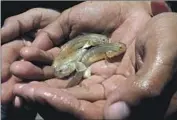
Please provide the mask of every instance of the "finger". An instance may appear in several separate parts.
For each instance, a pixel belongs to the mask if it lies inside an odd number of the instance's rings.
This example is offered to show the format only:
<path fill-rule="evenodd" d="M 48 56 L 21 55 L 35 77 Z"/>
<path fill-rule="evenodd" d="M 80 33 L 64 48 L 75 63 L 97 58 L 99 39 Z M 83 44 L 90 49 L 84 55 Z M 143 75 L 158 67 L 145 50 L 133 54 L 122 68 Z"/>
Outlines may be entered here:
<path fill-rule="evenodd" d="M 80 84 L 80 86 L 86 87 L 86 88 L 95 84 L 99 84 L 103 82 L 105 79 L 101 76 L 97 75 L 93 75 L 88 78 L 83 80 Z"/>
<path fill-rule="evenodd" d="M 15 76 L 26 79 L 27 80 L 39 80 L 48 79 L 54 77 L 53 72 L 54 74 L 54 72 L 53 68 L 49 66 L 45 66 L 44 68 L 40 68 L 36 66 L 30 62 L 26 61 L 17 61 L 15 62 L 11 65 L 10 70 Z"/>
<path fill-rule="evenodd" d="M 166 119 L 167 118 L 171 115 L 175 114 L 175 113 L 177 110 L 177 91 L 173 96 L 171 100 L 167 111 L 165 115 Z"/>
<path fill-rule="evenodd" d="M 130 104 L 133 105 L 137 104 L 139 99 L 141 99 L 144 93 L 136 88 L 136 87 L 131 84 L 133 84 L 132 80 L 130 83 L 128 80 L 128 82 L 124 80 L 125 81 L 118 81 L 117 84 L 119 83 L 119 86 L 116 86 L 116 89 L 107 96 L 107 99 L 106 104 L 104 110 L 104 115 L 105 119 L 118 119 L 122 120 L 128 118 L 126 117 L 130 116 L 131 111 L 130 110 Z M 136 99 L 138 98 L 138 100 Z"/>
<path fill-rule="evenodd" d="M 34 61 L 46 63 L 51 64 L 54 58 L 59 52 L 59 48 L 54 48 L 47 52 L 48 51 L 44 51 L 38 48 L 34 47 L 23 47 L 20 52 L 21 56 L 25 59 L 24 60 L 30 61 Z"/>
<path fill-rule="evenodd" d="M 44 82 L 50 86 L 50 87 L 55 88 L 66 88 L 66 87 L 69 82 L 69 80 L 64 80 L 56 78 L 52 78 L 52 79 L 45 80 Z M 102 83 L 100 82 L 104 81 L 104 78 L 103 78 L 99 76 L 94 75 L 92 76 L 87 79 L 83 80 L 80 84 L 80 86 L 88 88 L 89 86 L 93 86 L 91 85 Z"/>
<path fill-rule="evenodd" d="M 128 16 L 128 18 L 113 32 L 111 36 L 110 41 L 114 43 L 118 42 L 122 42 L 122 43 L 126 44 L 127 48 L 131 45 L 134 40 L 135 42 L 136 34 L 140 32 L 141 28 L 143 28 L 148 21 L 149 20 L 151 19 L 150 15 L 144 12 L 137 11 L 139 12 L 132 14 L 132 16 Z M 128 27 L 128 31 L 127 29 Z"/>
<path fill-rule="evenodd" d="M 26 12 L 22 13 L 22 14 L 11 17 L 5 20 L 3 27 L 1 30 L 1 42 L 3 43 L 7 42 L 12 39 L 18 36 L 23 33 L 27 32 L 33 29 L 42 28 L 48 24 L 53 21 L 59 16 L 59 12 L 53 10 L 41 8 L 33 8 L 35 9 L 31 9 Z"/>
<path fill-rule="evenodd" d="M 66 88 L 67 84 L 68 84 L 68 80 L 62 80 L 57 78 L 53 78 L 51 79 L 45 80 L 44 82 L 49 86 L 53 88 Z"/>
<path fill-rule="evenodd" d="M 15 96 L 14 101 L 14 103 L 13 103 L 16 108 L 18 108 L 22 107 L 23 101 L 23 99 L 18 96 Z"/>
<path fill-rule="evenodd" d="M 110 12 L 111 13 L 116 9 L 110 10 L 109 7 L 115 8 L 120 6 L 116 5 L 118 4 L 112 4 L 108 2 L 104 2 L 103 4 L 100 4 L 100 2 L 93 2 L 87 1 L 89 2 L 84 2 L 78 5 L 68 9 L 64 11 L 58 19 L 40 31 L 35 40 L 34 41 L 33 45 L 45 50 L 52 48 L 53 46 L 61 44 L 64 40 L 66 38 L 71 38 L 82 32 L 93 32 L 93 31 L 101 33 L 103 30 L 108 31 L 109 31 L 116 28 L 115 27 L 117 23 L 116 18 L 112 24 L 107 25 L 108 23 L 106 22 L 111 21 L 115 18 L 114 14 L 108 19 L 104 20 L 105 17 L 106 19 Z M 100 12 L 98 12 L 95 14 L 93 14 L 93 9 Z M 100 9 L 96 9 L 98 8 L 98 5 L 104 7 L 100 7 Z M 98 21 L 103 21 L 101 22 L 98 25 Z M 80 9 L 84 7 L 84 11 Z M 90 14 L 83 14 L 85 13 L 89 13 Z M 105 10 L 107 11 L 105 14 Z M 84 15 L 84 17 L 80 17 L 83 16 Z"/>
<path fill-rule="evenodd" d="M 101 85 L 103 84 L 95 84 L 91 86 L 77 86 L 66 89 L 61 89 L 64 91 L 71 94 L 77 98 L 80 99 L 84 100 L 93 101 L 101 100 L 105 99 L 105 96 L 104 91 L 105 91 L 103 86 Z"/>
<path fill-rule="evenodd" d="M 2 81 L 0 82 L 4 82 L 8 80 L 8 79 L 11 75 L 10 70 L 10 66 L 13 62 L 19 58 L 20 54 L 19 52 L 22 47 L 24 47 L 24 46 L 23 42 L 19 40 L 15 40 L 15 41 L 8 43 L 4 45 L 2 45 L 2 49 L 1 47 L 2 53 L 2 76 L 1 75 Z"/>
<path fill-rule="evenodd" d="M 39 31 L 32 45 L 33 45 L 43 50 L 47 50 L 51 48 L 55 45 L 57 45 L 62 42 L 62 38 L 63 40 L 65 36 L 69 31 L 68 24 L 67 22 L 68 16 L 67 17 L 69 10 L 66 10 L 66 11 L 62 13 L 60 17 L 50 24 L 43 29 Z"/>
<path fill-rule="evenodd" d="M 47 104 L 46 103 L 50 105 L 59 111 L 68 112 L 77 116 L 81 118 L 88 119 L 98 119 L 102 118 L 103 112 L 102 112 L 104 101 L 101 101 L 94 104 L 83 100 L 79 100 L 74 97 L 70 94 L 66 93 L 59 89 L 52 88 L 48 88 L 42 85 L 37 84 L 33 85 L 21 84 L 15 86 L 14 91 L 15 94 L 25 98 L 28 99 L 39 102 L 43 104 Z"/>
<path fill-rule="evenodd" d="M 93 76 L 88 79 L 84 80 L 84 82 L 77 86 L 71 88 L 65 89 L 61 89 L 64 91 L 71 94 L 77 98 L 80 99 L 85 100 L 94 101 L 102 99 L 104 99 L 105 95 L 104 97 L 104 89 L 102 85 L 101 85 L 97 83 L 101 83 L 104 79 L 100 77 L 96 76 Z M 43 81 L 52 88 L 66 88 L 66 87 L 69 82 L 68 80 L 62 80 L 55 78 L 47 80 Z"/>
<path fill-rule="evenodd" d="M 156 106 L 156 111 L 159 111 L 162 115 L 164 112 L 166 107 L 165 107 L 168 103 L 175 89 L 175 83 L 171 83 L 172 86 L 166 84 L 171 81 L 175 81 L 173 77 L 174 77 L 173 73 L 174 69 L 173 69 L 175 61 L 176 53 L 177 50 L 176 45 L 176 40 L 177 36 L 172 32 L 177 31 L 177 16 L 173 14 L 162 14 L 155 17 L 149 21 L 146 28 L 142 31 L 144 34 L 140 36 L 139 41 L 136 47 L 140 47 L 145 46 L 140 50 L 144 50 L 142 55 L 144 55 L 143 60 L 143 64 L 138 71 L 135 76 L 132 76 L 122 83 L 120 85 L 108 98 L 105 109 L 105 117 L 108 119 L 123 119 L 127 118 L 130 114 L 130 107 L 136 105 L 143 99 L 147 98 L 160 96 L 160 95 L 164 97 L 162 102 L 163 106 Z M 158 118 L 159 113 L 156 113 L 154 118 Z M 149 113 L 154 115 L 155 111 L 153 110 Z M 166 36 L 162 39 L 161 35 Z M 119 114 L 117 113 L 120 111 L 124 111 Z M 144 41 L 146 42 L 141 42 L 141 40 Z M 158 99 L 153 98 L 157 101 Z M 168 87 L 164 86 L 168 85 Z M 138 51 L 141 52 L 143 51 Z M 153 104 L 156 105 L 158 104 Z"/>
<path fill-rule="evenodd" d="M 91 67 L 91 73 L 97 75 L 98 75 L 106 79 L 107 78 L 108 78 L 113 75 L 116 71 L 117 67 L 118 67 L 119 63 L 114 62 L 116 63 L 111 63 L 107 61 L 100 61 L 98 62 L 97 62 L 93 64 L 89 67 Z"/>
<path fill-rule="evenodd" d="M 69 80 L 64 80 L 56 78 L 52 78 L 52 79 L 45 80 L 44 82 L 50 86 L 50 87 L 55 88 L 66 88 L 66 87 L 69 82 Z M 87 88 L 86 89 L 90 86 L 95 85 L 93 84 L 98 84 L 104 81 L 105 79 L 99 76 L 94 75 L 88 78 L 89 79 L 84 79 L 80 84 L 80 86 Z M 83 97 L 81 97 L 84 99 L 87 99 Z"/>
<path fill-rule="evenodd" d="M 87 1 L 89 2 L 84 2 L 78 5 L 68 9 L 64 11 L 58 19 L 40 31 L 34 41 L 33 45 L 38 47 L 44 50 L 47 50 L 51 48 L 56 45 L 58 45 L 62 42 L 64 42 L 64 39 L 73 37 L 82 32 L 91 32 L 95 31 L 98 32 L 102 32 L 103 30 L 108 31 L 109 31 L 116 28 L 114 27 L 118 24 L 119 24 L 115 18 L 114 14 L 107 19 L 105 20 L 103 19 L 108 17 L 106 16 L 110 13 L 114 12 L 115 9 L 110 10 L 109 7 L 115 8 L 120 7 L 116 4 L 112 4 L 108 2 L 103 2 L 105 3 L 100 4 L 100 2 L 93 2 Z M 107 25 L 108 23 L 108 21 L 112 21 L 114 20 L 115 21 L 111 24 Z M 100 12 L 98 12 L 93 14 L 93 9 Z M 98 25 L 98 21 L 103 21 L 101 22 Z M 98 10 L 98 5 L 103 7 L 100 7 Z M 84 11 L 80 9 L 84 7 Z M 85 13 L 89 13 L 90 14 L 83 14 Z M 83 16 L 84 15 L 84 17 L 80 17 Z M 104 11 L 106 10 L 107 12 Z"/>
<path fill-rule="evenodd" d="M 89 100 L 89 101 L 93 101 L 101 99 L 104 99 L 105 95 L 104 97 L 105 93 L 104 88 L 101 84 L 105 79 L 104 80 L 104 75 L 103 74 L 105 73 L 106 75 L 106 72 L 104 72 L 102 74 L 103 76 L 102 76 L 94 75 L 82 81 L 84 82 L 80 83 L 80 86 L 78 86 L 71 88 L 67 89 L 66 91 L 70 93 L 76 97 L 80 99 Z M 54 87 L 63 88 L 67 86 L 65 85 L 67 85 L 69 81 L 65 81 L 61 80 L 61 81 L 57 79 L 54 79 L 45 81 L 46 82 L 51 86 Z M 104 67 L 100 69 L 99 70 L 104 71 L 104 70 L 108 72 L 110 69 L 110 73 L 114 73 L 115 71 L 116 69 L 113 69 L 114 67 L 114 65 L 112 64 L 106 64 L 109 66 L 105 67 Z M 101 62 L 99 63 L 98 61 L 97 65 L 99 66 L 103 66 L 101 65 L 99 64 L 105 64 L 105 62 Z M 95 73 L 97 68 L 98 67 L 95 67 Z M 94 68 L 92 68 L 92 69 L 94 73 Z M 112 70 L 114 70 L 114 72 L 111 72 Z M 92 65 L 94 66 L 97 64 Z M 98 73 L 98 71 L 97 70 L 97 75 Z M 99 73 L 101 74 L 101 72 Z M 111 75 L 112 77 L 112 74 Z"/>
<path fill-rule="evenodd" d="M 1 102 L 2 104 L 6 104 L 10 102 L 12 102 L 13 98 L 14 98 L 13 89 L 13 88 L 17 81 L 22 81 L 20 79 L 14 76 L 11 77 L 11 79 L 10 77 L 8 81 L 1 84 Z"/>

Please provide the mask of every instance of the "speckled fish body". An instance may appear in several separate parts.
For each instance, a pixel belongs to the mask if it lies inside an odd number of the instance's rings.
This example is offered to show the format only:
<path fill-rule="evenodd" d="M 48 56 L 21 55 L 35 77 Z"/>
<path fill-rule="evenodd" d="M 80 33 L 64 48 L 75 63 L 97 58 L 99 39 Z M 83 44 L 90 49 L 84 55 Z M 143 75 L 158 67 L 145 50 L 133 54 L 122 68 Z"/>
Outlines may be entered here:
<path fill-rule="evenodd" d="M 88 50 L 84 49 L 80 49 L 70 54 L 70 56 L 66 57 L 68 58 L 62 59 L 59 61 L 58 62 L 55 66 L 53 66 L 55 70 L 55 76 L 59 78 L 62 78 L 69 75 L 74 71 L 75 71 L 75 63 L 76 61 L 80 61 L 82 57 L 86 52 Z"/>
<path fill-rule="evenodd" d="M 81 62 L 87 66 L 87 67 L 89 66 L 95 62 L 96 62 L 103 59 L 110 58 L 120 55 L 120 54 L 125 52 L 126 48 L 126 45 L 122 43 L 105 43 L 107 44 L 103 44 L 92 48 L 87 51 L 86 54 L 85 53 L 81 60 Z"/>
<path fill-rule="evenodd" d="M 65 44 L 61 47 L 61 50 L 59 54 L 54 60 L 52 66 L 55 69 L 55 73 L 57 77 L 61 78 L 67 75 L 75 70 L 75 64 L 72 60 L 76 61 L 75 60 L 76 58 L 79 58 L 83 56 L 82 53 L 83 51 L 78 49 L 84 49 L 92 46 L 96 46 L 101 44 L 108 43 L 108 37 L 104 35 L 91 33 L 87 33 L 89 34 L 80 35 L 71 40 Z M 75 52 L 77 51 L 78 53 Z M 78 60 L 80 59 L 76 59 Z M 81 52 L 78 52 L 79 51 Z"/>
<path fill-rule="evenodd" d="M 59 54 L 55 59 L 53 62 L 52 66 L 56 66 L 60 60 L 65 58 L 69 56 L 72 52 L 77 50 L 81 48 L 87 48 L 93 46 L 100 45 L 98 44 L 103 44 L 108 42 L 108 37 L 104 35 L 98 34 L 90 33 L 88 34 L 80 35 L 69 41 L 61 47 L 61 50 Z"/>
<path fill-rule="evenodd" d="M 81 61 L 86 68 L 87 68 L 92 64 L 98 61 L 103 59 L 110 58 L 117 56 L 125 52 L 126 50 L 126 45 L 122 43 L 107 43 L 105 44 L 101 44 L 103 45 L 96 46 L 88 50 L 84 55 L 81 60 Z M 70 81 L 67 86 L 67 87 L 71 87 L 76 85 L 80 83 L 82 80 L 83 75 L 85 71 L 80 71 L 75 74 L 75 75 Z"/>

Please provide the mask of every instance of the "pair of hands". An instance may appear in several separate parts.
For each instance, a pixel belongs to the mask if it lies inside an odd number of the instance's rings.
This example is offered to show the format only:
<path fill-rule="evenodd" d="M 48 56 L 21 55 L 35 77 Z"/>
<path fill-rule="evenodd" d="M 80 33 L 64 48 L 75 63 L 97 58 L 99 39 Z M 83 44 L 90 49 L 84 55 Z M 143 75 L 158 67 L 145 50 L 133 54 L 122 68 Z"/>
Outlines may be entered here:
<path fill-rule="evenodd" d="M 137 117 L 134 111 L 143 112 L 147 112 L 147 107 L 157 108 L 155 113 L 152 109 L 152 114 L 157 114 L 152 117 L 159 117 L 158 115 L 165 112 L 168 107 L 168 103 L 176 91 L 174 86 L 175 78 L 176 80 L 174 67 L 177 48 L 176 34 L 177 22 L 176 24 L 177 15 L 174 13 L 165 13 L 151 18 L 152 13 L 165 11 L 162 8 L 161 11 L 157 11 L 157 9 L 153 9 L 153 5 L 159 5 L 159 4 L 147 2 L 95 2 L 88 2 L 84 2 L 78 5 L 68 9 L 61 14 L 51 10 L 41 9 L 33 9 L 22 14 L 8 19 L 5 23 L 5 26 L 1 29 L 2 43 L 9 41 L 21 33 L 18 31 L 25 32 L 35 28 L 42 29 L 38 32 L 34 41 L 29 45 L 23 44 L 23 42 L 16 40 L 3 45 L 2 47 L 4 56 L 2 56 L 2 81 L 3 79 L 1 101 L 5 103 L 12 99 L 14 94 L 22 97 L 28 101 L 36 101 L 42 104 L 46 103 L 58 110 L 68 112 L 81 118 L 90 119 L 101 119 L 104 117 L 108 119 L 123 119 L 131 115 L 135 115 Z M 121 41 L 127 45 L 127 50 L 121 61 L 118 57 L 114 63 L 110 63 L 106 64 L 102 61 L 96 63 L 91 66 L 92 70 L 93 76 L 85 80 L 79 85 L 71 88 L 65 89 L 67 82 L 58 79 L 47 79 L 50 78 L 50 71 L 44 67 L 42 68 L 34 65 L 29 61 L 37 61 L 50 63 L 59 51 L 58 49 L 53 47 L 61 43 L 66 36 L 73 37 L 81 32 L 88 32 L 111 33 L 111 42 Z M 39 82 L 33 82 L 25 84 L 15 84 L 20 81 L 21 83 L 22 79 L 34 80 L 46 79 L 45 81 Z M 19 98 L 17 96 L 14 103 L 18 106 L 20 103 Z M 164 104 L 161 106 L 153 106 L 157 101 Z M 21 56 L 26 61 L 16 61 Z M 163 101 L 159 98 L 165 97 Z M 25 21 L 31 21 L 28 23 Z"/>

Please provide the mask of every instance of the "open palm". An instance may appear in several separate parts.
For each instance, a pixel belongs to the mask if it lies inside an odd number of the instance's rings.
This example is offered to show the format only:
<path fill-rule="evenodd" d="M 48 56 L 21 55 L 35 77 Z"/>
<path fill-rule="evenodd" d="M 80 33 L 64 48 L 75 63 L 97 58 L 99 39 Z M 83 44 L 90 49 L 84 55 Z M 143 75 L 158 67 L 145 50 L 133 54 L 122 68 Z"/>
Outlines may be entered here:
<path fill-rule="evenodd" d="M 92 71 L 93 75 L 89 78 L 85 80 L 77 86 L 71 88 L 65 89 L 65 87 L 68 81 L 56 79 L 49 79 L 44 82 L 34 82 L 27 84 L 23 84 L 15 86 L 15 93 L 18 95 L 36 101 L 43 103 L 46 102 L 60 111 L 64 111 L 69 112 L 81 118 L 96 119 L 102 119 L 104 115 L 104 107 L 107 99 L 114 90 L 119 91 L 122 100 L 129 100 L 127 102 L 132 105 L 135 100 L 136 96 L 145 95 L 145 96 L 152 95 L 156 95 L 156 91 L 152 90 L 148 90 L 152 87 L 149 81 L 136 81 L 135 74 L 144 64 L 143 60 L 145 56 L 142 56 L 143 52 L 141 48 L 146 48 L 146 40 L 149 39 L 149 34 L 141 39 L 136 37 L 141 35 L 141 30 L 151 18 L 150 4 L 146 2 L 92 2 L 88 1 L 80 4 L 63 12 L 57 20 L 40 31 L 34 42 L 32 44 L 39 48 L 28 47 L 21 49 L 21 55 L 24 59 L 29 61 L 22 61 L 14 63 L 11 68 L 12 72 L 17 76 L 30 79 L 28 77 L 30 73 L 23 74 L 20 69 L 27 64 L 26 71 L 32 72 L 29 69 L 34 73 L 33 80 L 50 76 L 46 71 L 46 69 L 42 69 L 29 62 L 30 61 L 47 61 L 53 59 L 58 51 L 56 48 L 50 49 L 53 47 L 61 43 L 63 38 L 69 37 L 71 38 L 82 32 L 94 32 L 106 34 L 109 34 L 111 42 L 124 42 L 127 46 L 127 50 L 122 59 L 120 56 L 114 59 L 113 62 L 107 62 L 101 61 L 92 65 Z M 137 75 L 142 74 L 140 69 Z M 127 96 L 123 98 L 123 94 L 127 94 Z M 38 50 L 40 48 L 47 51 Z M 145 29 L 143 32 L 150 31 Z M 153 43 L 151 39 L 150 43 Z M 148 51 L 150 48 L 148 45 Z M 155 49 L 152 45 L 153 50 Z"/>

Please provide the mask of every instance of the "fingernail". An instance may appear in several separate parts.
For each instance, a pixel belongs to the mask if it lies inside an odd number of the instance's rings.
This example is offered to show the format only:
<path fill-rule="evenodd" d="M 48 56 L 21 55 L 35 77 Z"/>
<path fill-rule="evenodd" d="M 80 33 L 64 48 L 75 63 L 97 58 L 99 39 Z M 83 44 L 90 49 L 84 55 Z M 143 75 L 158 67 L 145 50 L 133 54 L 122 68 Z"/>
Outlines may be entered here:
<path fill-rule="evenodd" d="M 7 25 L 8 24 L 3 24 L 3 27 L 2 25 L 1 30 L 5 28 Z"/>
<path fill-rule="evenodd" d="M 106 117 L 107 115 L 107 119 L 122 119 L 120 120 L 127 118 L 129 116 L 130 112 L 130 110 L 128 106 L 125 102 L 121 101 L 118 102 L 113 104 L 108 108 L 106 115 L 107 113 Z"/>
<path fill-rule="evenodd" d="M 26 41 L 24 38 L 23 42 L 25 46 L 31 46 L 32 43 L 30 41 Z"/>
<path fill-rule="evenodd" d="M 22 99 L 20 97 L 16 96 L 14 102 L 14 106 L 18 108 L 20 108 L 22 105 Z"/>
<path fill-rule="evenodd" d="M 2 26 L 1 29 L 2 31 L 4 28 L 4 26 Z"/>

